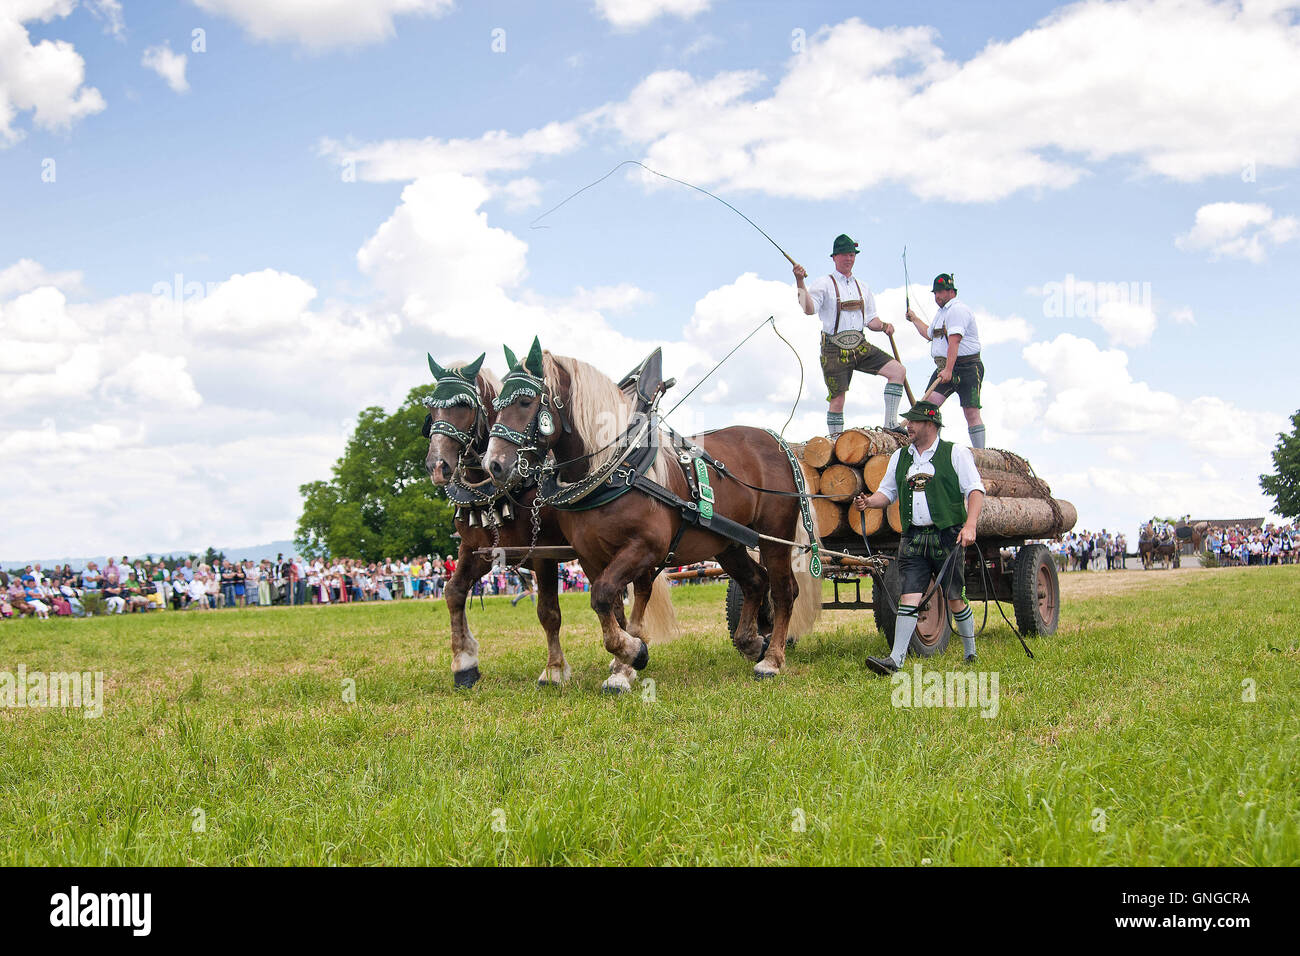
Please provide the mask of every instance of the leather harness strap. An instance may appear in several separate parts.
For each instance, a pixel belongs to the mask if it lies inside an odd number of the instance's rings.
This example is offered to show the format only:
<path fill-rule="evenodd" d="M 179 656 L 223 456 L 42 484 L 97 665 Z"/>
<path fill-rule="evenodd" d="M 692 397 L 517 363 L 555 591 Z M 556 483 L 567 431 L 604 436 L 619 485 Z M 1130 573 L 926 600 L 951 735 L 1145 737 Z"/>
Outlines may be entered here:
<path fill-rule="evenodd" d="M 836 310 L 835 327 L 832 335 L 837 334 L 839 330 L 841 311 L 859 311 L 864 312 L 864 298 L 861 292 L 860 284 L 854 276 L 853 280 L 858 292 L 858 299 L 842 302 L 837 281 L 834 274 L 830 274 L 836 298 Z M 862 322 L 865 330 L 865 314 Z"/>

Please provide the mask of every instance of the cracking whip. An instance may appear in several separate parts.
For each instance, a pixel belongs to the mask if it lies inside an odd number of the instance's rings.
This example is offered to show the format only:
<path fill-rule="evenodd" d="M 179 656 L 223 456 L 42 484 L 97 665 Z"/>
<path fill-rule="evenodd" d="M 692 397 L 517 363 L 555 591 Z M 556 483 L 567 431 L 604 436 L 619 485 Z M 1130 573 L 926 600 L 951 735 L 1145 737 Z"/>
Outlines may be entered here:
<path fill-rule="evenodd" d="M 641 168 L 647 172 L 664 179 L 690 188 L 718 201 L 737 214 L 754 228 L 778 250 L 793 267 L 797 264 L 767 233 L 747 216 L 731 204 L 707 190 L 685 181 L 667 175 L 650 168 L 639 161 L 625 160 L 617 165 L 601 178 L 585 186 L 568 196 L 558 204 L 540 215 L 530 223 L 530 228 L 545 228 L 536 224 L 582 193 L 607 179 L 624 166 L 633 165 Z"/>

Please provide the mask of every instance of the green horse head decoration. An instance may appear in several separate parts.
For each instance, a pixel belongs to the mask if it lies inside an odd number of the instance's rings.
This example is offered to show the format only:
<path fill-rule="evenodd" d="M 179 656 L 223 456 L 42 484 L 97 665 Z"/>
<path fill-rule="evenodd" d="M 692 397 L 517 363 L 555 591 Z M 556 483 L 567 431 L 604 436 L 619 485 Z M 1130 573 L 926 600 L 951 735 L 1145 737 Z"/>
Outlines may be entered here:
<path fill-rule="evenodd" d="M 445 408 L 460 404 L 476 407 L 479 403 L 476 379 L 484 361 L 486 353 L 482 353 L 475 361 L 459 368 L 445 369 L 436 362 L 429 353 L 428 358 L 429 367 L 435 379 L 436 385 L 434 392 L 424 403 L 427 408 Z"/>
<path fill-rule="evenodd" d="M 539 340 L 536 336 L 527 356 L 521 363 L 507 345 L 503 346 L 508 368 L 500 393 L 493 403 L 498 410 L 512 403 L 521 394 L 539 397 L 544 393 L 545 385 L 542 352 Z"/>

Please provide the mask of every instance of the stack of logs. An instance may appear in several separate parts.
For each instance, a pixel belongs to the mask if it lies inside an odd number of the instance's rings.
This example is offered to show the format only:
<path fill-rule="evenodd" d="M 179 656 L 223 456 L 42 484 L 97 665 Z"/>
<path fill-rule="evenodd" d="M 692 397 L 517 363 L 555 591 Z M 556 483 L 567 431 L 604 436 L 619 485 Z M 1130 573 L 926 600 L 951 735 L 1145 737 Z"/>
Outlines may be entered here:
<path fill-rule="evenodd" d="M 877 491 L 894 450 L 909 443 L 908 437 L 878 429 L 850 429 L 835 438 L 815 437 L 795 448 L 802 465 L 808 493 L 831 496 L 812 500 L 822 538 L 850 534 L 858 536 L 902 531 L 897 500 L 887 509 L 858 510 L 851 502 L 858 493 Z M 976 531 L 980 536 L 1016 538 L 1052 538 L 1071 529 L 1078 517 L 1075 508 L 1069 502 L 1052 498 L 1048 484 L 1035 476 L 1026 460 L 1010 452 L 988 449 L 971 449 L 987 494 Z"/>

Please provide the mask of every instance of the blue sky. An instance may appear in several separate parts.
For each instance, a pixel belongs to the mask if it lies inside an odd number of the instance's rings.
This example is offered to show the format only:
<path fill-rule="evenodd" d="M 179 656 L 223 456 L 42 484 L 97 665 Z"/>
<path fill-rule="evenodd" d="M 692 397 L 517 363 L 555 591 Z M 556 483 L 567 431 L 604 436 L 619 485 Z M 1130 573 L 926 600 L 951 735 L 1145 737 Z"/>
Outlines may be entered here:
<path fill-rule="evenodd" d="M 886 318 L 901 326 L 902 246 L 907 244 L 914 295 L 932 312 L 927 280 L 950 269 L 986 333 L 988 444 L 1020 451 L 1080 513 L 1080 528 L 1128 527 L 1154 512 L 1248 516 L 1267 512 L 1255 480 L 1286 417 L 1300 404 L 1288 360 L 1300 342 L 1282 286 L 1297 267 L 1300 55 L 1296 5 L 1281 0 L 1042 3 L 729 3 L 724 0 L 604 0 L 576 3 L 329 2 L 22 0 L 0 15 L 0 287 L 0 399 L 7 408 L 3 556 L 234 546 L 290 536 L 297 516 L 297 484 L 326 475 L 360 407 L 394 404 L 426 375 L 424 351 L 448 360 L 526 346 L 528 337 L 619 374 L 659 343 L 684 390 L 769 313 L 799 345 L 810 375 L 789 438 L 825 430 L 814 325 L 797 314 L 788 263 L 739 217 L 698 193 L 620 172 L 531 227 L 536 216 L 628 158 L 713 190 L 743 210 L 813 272 L 828 269 L 831 238 L 846 231 L 862 244 L 856 272 L 871 287 Z M 704 386 L 673 422 L 681 428 L 785 421 L 799 375 L 786 346 L 764 332 Z M 1047 292 L 1070 276 L 1082 283 L 1135 283 L 1139 298 L 1090 314 L 1084 297 L 1053 313 Z M 849 424 L 879 423 L 879 380 L 858 377 L 849 395 Z M 926 345 L 907 328 L 897 336 L 917 390 L 930 372 Z M 161 296 L 179 274 L 203 295 Z"/>

